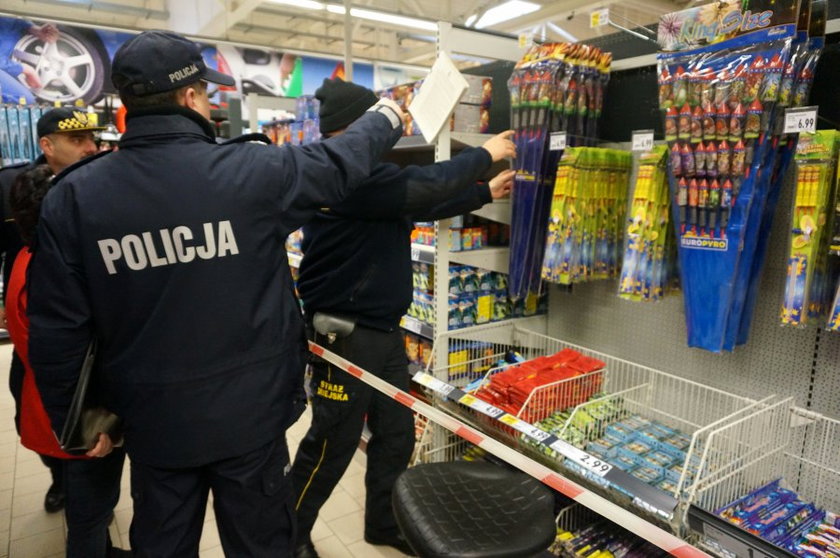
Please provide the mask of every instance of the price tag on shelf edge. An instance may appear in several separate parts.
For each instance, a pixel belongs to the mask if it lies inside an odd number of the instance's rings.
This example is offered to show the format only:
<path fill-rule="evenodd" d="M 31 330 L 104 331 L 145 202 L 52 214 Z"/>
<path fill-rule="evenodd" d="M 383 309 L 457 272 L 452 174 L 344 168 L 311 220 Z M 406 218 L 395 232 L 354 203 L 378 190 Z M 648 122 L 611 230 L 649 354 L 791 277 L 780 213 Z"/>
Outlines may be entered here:
<path fill-rule="evenodd" d="M 550 142 L 549 147 L 550 151 L 555 151 L 564 150 L 567 145 L 567 137 L 568 137 L 566 132 L 554 132 L 550 134 Z"/>
<path fill-rule="evenodd" d="M 613 466 L 597 458 L 562 440 L 556 440 L 550 447 L 559 453 L 572 460 L 598 476 L 603 477 L 612 470 Z"/>
<path fill-rule="evenodd" d="M 818 107 L 815 106 L 788 109 L 785 114 L 784 128 L 783 133 L 788 134 L 792 134 L 805 132 L 812 133 L 816 132 L 817 126 Z"/>
<path fill-rule="evenodd" d="M 632 132 L 632 145 L 631 150 L 635 152 L 636 151 L 644 152 L 649 151 L 654 147 L 654 130 L 637 130 Z"/>

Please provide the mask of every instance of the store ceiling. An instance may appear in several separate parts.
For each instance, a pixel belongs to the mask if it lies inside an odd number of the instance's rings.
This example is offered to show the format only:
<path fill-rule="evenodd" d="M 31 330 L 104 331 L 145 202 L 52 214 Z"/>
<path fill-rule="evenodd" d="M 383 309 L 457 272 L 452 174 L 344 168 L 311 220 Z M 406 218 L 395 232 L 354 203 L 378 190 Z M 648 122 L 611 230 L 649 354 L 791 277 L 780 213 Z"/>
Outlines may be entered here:
<path fill-rule="evenodd" d="M 165 28 L 175 29 L 196 36 L 295 50 L 344 56 L 344 15 L 293 6 L 295 0 L 221 0 L 5 0 L 0 11 L 36 17 L 64 19 L 76 22 L 138 29 Z M 584 40 L 617 31 L 611 26 L 590 30 L 589 13 L 596 8 L 609 7 L 612 22 L 631 28 L 656 22 L 660 14 L 684 8 L 691 0 L 530 0 L 543 6 L 537 11 L 487 28 L 515 34 L 530 33 L 540 40 Z M 434 32 L 367 20 L 352 18 L 353 57 L 429 66 L 434 58 Z M 436 21 L 441 20 L 463 25 L 471 15 L 480 15 L 505 0 L 354 0 L 352 7 Z M 326 0 L 342 5 L 344 0 Z"/>

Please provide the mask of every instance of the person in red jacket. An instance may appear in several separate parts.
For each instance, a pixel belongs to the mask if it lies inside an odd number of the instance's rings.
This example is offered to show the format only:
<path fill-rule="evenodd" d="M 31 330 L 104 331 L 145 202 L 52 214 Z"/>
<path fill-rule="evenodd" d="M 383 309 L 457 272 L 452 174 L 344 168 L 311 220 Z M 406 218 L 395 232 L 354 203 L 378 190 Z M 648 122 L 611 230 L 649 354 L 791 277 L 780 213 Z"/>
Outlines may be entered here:
<path fill-rule="evenodd" d="M 19 175 L 12 185 L 9 202 L 24 245 L 15 260 L 7 288 L 6 317 L 8 330 L 16 353 L 24 365 L 24 373 L 21 400 L 20 433 L 22 445 L 40 454 L 66 460 L 64 485 L 66 493 L 65 512 L 67 527 L 66 556 L 83 558 L 130 556 L 130 552 L 112 547 L 107 527 L 120 494 L 120 481 L 125 454 L 121 448 L 109 448 L 99 445 L 84 456 L 66 454 L 60 447 L 38 392 L 28 355 L 29 322 L 26 314 L 27 300 L 27 271 L 31 257 L 30 248 L 42 201 L 51 185 L 53 172 L 48 165 L 39 165 Z"/>

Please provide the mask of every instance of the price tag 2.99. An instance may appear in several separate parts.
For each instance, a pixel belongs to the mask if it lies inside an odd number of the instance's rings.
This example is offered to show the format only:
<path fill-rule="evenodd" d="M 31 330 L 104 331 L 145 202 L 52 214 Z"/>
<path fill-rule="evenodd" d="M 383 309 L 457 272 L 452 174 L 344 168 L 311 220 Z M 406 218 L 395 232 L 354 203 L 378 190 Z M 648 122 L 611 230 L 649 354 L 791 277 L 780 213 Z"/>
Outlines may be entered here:
<path fill-rule="evenodd" d="M 651 150 L 654 145 L 654 134 L 653 130 L 637 130 L 632 133 L 632 146 L 631 150 L 634 151 L 646 152 Z"/>
<path fill-rule="evenodd" d="M 812 106 L 792 109 L 788 109 L 785 114 L 785 120 L 783 133 L 788 134 L 804 133 L 802 132 L 812 133 L 816 132 L 817 126 L 818 107 Z"/>
<path fill-rule="evenodd" d="M 554 132 L 550 134 L 550 140 L 549 147 L 550 151 L 555 151 L 564 150 L 567 145 L 567 132 Z"/>

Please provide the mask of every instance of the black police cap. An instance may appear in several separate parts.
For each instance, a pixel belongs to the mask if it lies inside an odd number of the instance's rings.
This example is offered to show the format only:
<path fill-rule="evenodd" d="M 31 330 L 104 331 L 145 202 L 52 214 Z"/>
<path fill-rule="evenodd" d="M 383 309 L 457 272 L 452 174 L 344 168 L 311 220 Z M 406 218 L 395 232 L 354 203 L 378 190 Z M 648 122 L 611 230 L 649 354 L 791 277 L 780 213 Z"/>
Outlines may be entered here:
<path fill-rule="evenodd" d="M 61 133 L 94 131 L 105 130 L 105 126 L 97 126 L 87 113 L 81 110 L 67 107 L 63 107 L 50 110 L 42 115 L 37 122 L 37 133 L 39 138 L 43 137 L 50 134 Z"/>
<path fill-rule="evenodd" d="M 174 90 L 202 80 L 228 86 L 236 84 L 234 78 L 207 67 L 202 56 L 199 45 L 178 34 L 165 31 L 146 31 L 125 42 L 116 53 L 112 65 L 112 83 L 120 91 L 139 96 L 144 96 Z"/>

